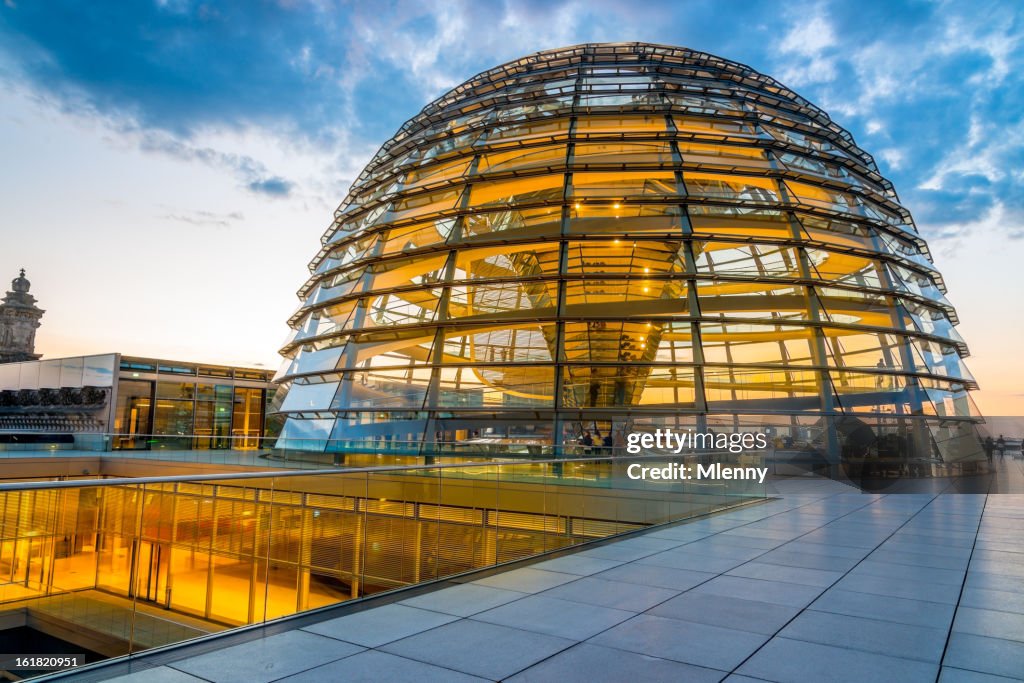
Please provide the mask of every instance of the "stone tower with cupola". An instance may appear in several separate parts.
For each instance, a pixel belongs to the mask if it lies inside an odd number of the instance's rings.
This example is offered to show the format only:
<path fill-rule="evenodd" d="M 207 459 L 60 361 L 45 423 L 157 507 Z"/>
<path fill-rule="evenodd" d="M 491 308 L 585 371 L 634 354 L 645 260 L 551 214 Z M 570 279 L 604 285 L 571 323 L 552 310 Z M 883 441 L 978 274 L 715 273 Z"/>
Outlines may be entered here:
<path fill-rule="evenodd" d="M 25 270 L 21 268 L 19 276 L 12 281 L 11 290 L 6 293 L 0 304 L 0 363 L 37 360 L 41 355 L 34 352 L 35 334 L 40 325 L 40 320 L 45 311 L 36 306 L 36 298 L 29 293 L 31 283 L 25 278 Z"/>

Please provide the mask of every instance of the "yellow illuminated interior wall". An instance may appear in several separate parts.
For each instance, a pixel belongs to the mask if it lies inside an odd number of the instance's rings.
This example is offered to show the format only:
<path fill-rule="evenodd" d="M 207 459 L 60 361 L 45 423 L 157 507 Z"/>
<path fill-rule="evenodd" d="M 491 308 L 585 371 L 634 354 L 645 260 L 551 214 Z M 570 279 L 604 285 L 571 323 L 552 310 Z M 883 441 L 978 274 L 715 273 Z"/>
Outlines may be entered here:
<path fill-rule="evenodd" d="M 498 470 L 485 468 L 452 476 L 481 476 L 485 487 L 477 493 L 470 478 L 462 489 L 469 504 L 449 505 L 442 501 L 437 478 L 400 477 L 396 484 L 385 477 L 379 484 L 387 492 L 410 486 L 408 499 L 386 499 L 234 485 L 187 483 L 0 492 L 0 604 L 79 591 L 96 591 L 170 610 L 169 619 L 176 613 L 222 625 L 253 623 L 389 589 L 513 560 L 642 526 L 646 522 L 569 518 L 540 510 L 495 509 L 495 489 L 486 487 Z M 312 481 L 312 488 L 367 490 L 364 477 Z M 680 510 L 709 509 L 722 502 L 717 497 L 690 498 Z M 456 495 L 457 487 L 450 483 L 446 495 Z M 507 479 L 513 466 L 502 471 Z"/>

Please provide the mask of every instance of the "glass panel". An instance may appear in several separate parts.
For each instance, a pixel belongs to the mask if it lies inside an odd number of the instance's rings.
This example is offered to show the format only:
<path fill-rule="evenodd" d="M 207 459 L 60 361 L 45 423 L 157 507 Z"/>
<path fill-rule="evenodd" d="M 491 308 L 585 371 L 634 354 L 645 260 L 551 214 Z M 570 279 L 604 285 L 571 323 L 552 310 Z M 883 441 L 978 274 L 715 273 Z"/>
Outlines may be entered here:
<path fill-rule="evenodd" d="M 804 183 L 787 180 L 785 183 L 789 191 L 801 203 L 808 204 L 815 207 L 859 215 L 863 215 L 863 201 L 855 195 Z"/>
<path fill-rule="evenodd" d="M 197 438 L 192 447 L 202 449 L 220 449 L 229 448 L 233 446 L 229 437 L 231 433 L 232 407 L 230 399 L 219 401 L 197 401 L 194 427 Z"/>
<path fill-rule="evenodd" d="M 18 386 L 23 390 L 35 390 L 39 388 L 40 368 L 40 363 L 36 362 L 24 362 L 18 364 L 19 374 Z M 81 357 L 74 359 L 66 359 L 62 362 L 66 364 L 70 363 L 77 364 L 78 373 L 73 375 L 69 373 L 68 377 L 77 377 L 77 379 L 72 379 L 68 386 L 78 387 L 82 386 L 80 373 L 83 360 Z"/>
<path fill-rule="evenodd" d="M 122 380 L 118 382 L 117 401 L 114 418 L 115 445 L 118 448 L 134 449 L 146 447 L 145 435 L 152 433 L 150 422 L 152 382 L 135 380 Z"/>
<path fill-rule="evenodd" d="M 314 384 L 293 384 L 281 408 L 282 411 L 325 410 L 329 408 L 339 385 L 337 381 Z"/>
<path fill-rule="evenodd" d="M 567 315 L 582 315 L 586 306 L 600 304 L 605 306 L 603 315 L 613 316 L 624 315 L 638 315 L 685 310 L 687 301 L 679 299 L 684 295 L 685 283 L 675 280 L 661 280 L 641 278 L 612 280 L 587 278 L 583 280 L 573 280 L 566 282 L 566 293 Z M 641 303 L 652 302 L 662 300 L 664 305 L 625 306 L 626 303 L 634 302 Z"/>
<path fill-rule="evenodd" d="M 563 186 L 563 175 L 556 174 L 497 181 L 486 181 L 472 184 L 470 202 L 474 207 L 503 206 L 535 203 L 547 201 L 557 201 L 562 198 Z"/>
<path fill-rule="evenodd" d="M 665 242 L 617 240 L 571 241 L 568 245 L 568 259 L 566 272 L 570 274 L 630 274 L 653 277 L 673 273 L 679 273 L 685 270 L 682 241 Z"/>
<path fill-rule="evenodd" d="M 585 137 L 601 135 L 610 133 L 629 132 L 658 133 L 666 130 L 666 121 L 664 115 L 652 115 L 602 116 L 580 116 L 577 120 L 576 133 L 577 137 Z"/>
<path fill-rule="evenodd" d="M 539 244 L 517 245 L 503 245 L 486 248 L 463 249 L 458 253 L 453 281 L 460 281 L 474 279 L 523 278 L 543 276 L 553 276 L 558 274 L 559 243 L 554 241 Z"/>
<path fill-rule="evenodd" d="M 442 288 L 428 288 L 424 289 L 385 294 L 374 298 L 369 302 L 369 308 L 364 323 L 365 327 L 413 324 L 423 324 L 434 320 L 442 292 Z"/>
<path fill-rule="evenodd" d="M 726 242 L 709 242 L 694 242 L 695 261 L 698 272 L 710 273 L 735 277 L 764 278 L 800 278 L 799 258 L 794 248 L 771 245 L 745 245 Z"/>
<path fill-rule="evenodd" d="M 61 364 L 61 375 L 60 386 L 65 387 L 73 387 L 77 388 L 83 386 L 82 379 L 83 379 L 84 361 L 83 357 L 70 358 L 62 359 Z"/>
<path fill-rule="evenodd" d="M 740 366 L 728 367 L 706 366 L 704 371 L 705 394 L 710 408 L 723 409 L 727 403 L 746 402 L 763 399 L 772 399 L 771 409 L 796 409 L 803 404 L 786 400 L 803 396 L 814 397 L 814 401 L 818 402 L 819 386 L 819 372 L 805 369 L 773 370 Z"/>
<path fill-rule="evenodd" d="M 730 236 L 753 239 L 789 240 L 793 239 L 793 228 L 785 215 L 781 212 L 757 209 L 737 209 L 733 207 L 708 206 L 688 206 L 690 221 L 695 235 Z"/>
<path fill-rule="evenodd" d="M 285 422 L 280 435 L 276 443 L 276 447 L 282 449 L 293 448 L 303 450 L 312 450 L 323 447 L 335 423 L 333 419 L 300 419 L 288 417 Z"/>
<path fill-rule="evenodd" d="M 572 175 L 572 196 L 581 199 L 601 197 L 608 198 L 622 198 L 648 196 L 669 196 L 678 194 L 674 173 L 657 171 L 645 172 L 620 172 L 577 172 Z"/>
<path fill-rule="evenodd" d="M 111 354 L 110 355 L 94 356 L 89 356 L 84 358 L 83 381 L 83 386 L 106 387 L 113 387 L 115 355 Z"/>
<path fill-rule="evenodd" d="M 486 140 L 487 144 L 499 145 L 508 142 L 548 137 L 553 138 L 565 136 L 568 132 L 569 120 L 565 119 L 536 121 L 519 124 L 499 125 L 489 131 Z"/>
<path fill-rule="evenodd" d="M 575 145 L 573 162 L 574 166 L 585 167 L 602 165 L 645 164 L 671 164 L 673 160 L 671 146 L 666 142 L 634 143 L 596 143 L 582 142 Z"/>
<path fill-rule="evenodd" d="M 699 197 L 744 200 L 765 203 L 778 203 L 778 197 L 776 180 L 768 178 L 761 178 L 733 175 L 721 175 L 693 172 L 685 172 L 684 179 L 688 194 Z"/>
<path fill-rule="evenodd" d="M 192 400 L 194 398 L 196 386 L 194 382 L 184 382 L 166 381 L 162 380 L 157 383 L 156 394 L 158 398 L 168 398 Z"/>
<path fill-rule="evenodd" d="M 736 121 L 708 119 L 674 115 L 673 120 L 678 131 L 682 133 L 691 133 L 709 135 L 734 135 L 750 137 L 757 136 L 752 124 Z"/>
<path fill-rule="evenodd" d="M 622 407 L 638 405 L 693 406 L 694 398 L 694 385 L 693 368 L 684 366 L 669 368 L 655 368 L 630 365 L 593 367 L 573 366 L 564 368 L 563 391 L 563 403 L 570 408 Z"/>
<path fill-rule="evenodd" d="M 500 366 L 445 367 L 440 372 L 440 389 L 437 405 L 441 407 L 496 406 L 516 406 L 553 405 L 554 369 L 550 366 L 525 366 L 506 365 Z"/>
<path fill-rule="evenodd" d="M 554 315 L 558 292 L 558 283 L 554 280 L 543 281 L 483 283 L 465 286 L 455 286 L 450 289 L 449 318 L 453 320 L 488 315 L 501 314 L 504 321 L 514 318 L 534 318 L 540 315 Z"/>
<path fill-rule="evenodd" d="M 573 235 L 591 235 L 611 233 L 624 238 L 651 233 L 667 235 L 681 235 L 681 213 L 678 206 L 633 204 L 628 202 L 600 204 L 588 202 L 575 202 L 571 207 L 570 214 L 569 233 Z"/>
<path fill-rule="evenodd" d="M 364 282 L 363 289 L 386 289 L 411 284 L 424 285 L 439 282 L 442 278 L 444 265 L 447 259 L 447 253 L 439 253 L 419 256 L 391 259 L 379 262 L 368 269 Z"/>
<path fill-rule="evenodd" d="M 807 239 L 827 244 L 864 250 L 876 251 L 872 230 L 866 227 L 839 220 L 827 220 L 822 218 L 810 216 L 801 216 L 800 221 Z"/>
<path fill-rule="evenodd" d="M 525 324 L 509 328 L 490 329 L 469 335 L 452 332 L 452 336 L 445 338 L 443 363 L 457 363 L 464 360 L 489 363 L 552 361 L 555 338 L 555 324 L 541 326 Z"/>
<path fill-rule="evenodd" d="M 444 243 L 450 235 L 455 224 L 455 218 L 444 218 L 428 222 L 394 228 L 386 232 L 383 238 L 383 245 L 379 252 L 382 257 Z"/>
<path fill-rule="evenodd" d="M 448 189 L 430 193 L 413 195 L 402 199 L 395 204 L 391 218 L 396 221 L 437 212 L 454 208 L 461 194 L 461 189 Z"/>
<path fill-rule="evenodd" d="M 367 372 L 356 372 L 346 373 L 342 391 L 348 391 L 350 396 L 345 403 L 345 408 L 378 408 L 382 409 L 409 408 L 419 409 L 423 407 L 431 375 L 431 368 L 407 368 L 393 370 L 377 369 Z"/>
<path fill-rule="evenodd" d="M 679 150 L 685 165 L 717 166 L 733 169 L 754 169 L 758 168 L 769 169 L 771 165 L 762 149 L 755 147 L 731 145 L 717 145 L 679 142 Z"/>
<path fill-rule="evenodd" d="M 39 363 L 39 388 L 60 388 L 61 360 L 44 360 Z M 0 380 L 0 389 L 7 388 L 1 378 Z"/>
<path fill-rule="evenodd" d="M 321 350 L 316 350 L 309 348 L 301 350 L 292 363 L 287 375 L 291 375 L 327 371 L 333 370 L 337 367 L 342 351 L 342 347 L 335 347 Z"/>
<path fill-rule="evenodd" d="M 554 207 L 541 207 L 532 209 L 521 208 L 486 212 L 474 212 L 464 217 L 463 239 L 467 241 L 497 237 L 504 239 L 517 239 L 534 238 L 560 235 L 562 209 Z"/>
<path fill-rule="evenodd" d="M 529 169 L 558 169 L 565 166 L 567 151 L 565 144 L 555 146 L 539 148 L 514 149 L 509 151 L 492 152 L 481 156 L 476 171 L 481 175 L 491 173 L 517 171 Z"/>
<path fill-rule="evenodd" d="M 852 285 L 862 288 L 881 289 L 882 285 L 878 275 L 878 265 L 874 260 L 854 255 L 827 251 L 808 247 L 806 251 L 811 267 L 818 278 L 824 281 Z"/>
<path fill-rule="evenodd" d="M 462 158 L 421 167 L 411 171 L 406 176 L 403 189 L 409 189 L 424 185 L 445 181 L 464 175 L 470 164 L 471 158 Z"/>
<path fill-rule="evenodd" d="M 160 447 L 174 449 L 186 449 L 191 447 L 192 440 L 190 436 L 194 433 L 193 414 L 193 401 L 176 400 L 157 398 L 156 405 L 153 431 L 154 435 L 166 435 L 180 438 L 159 439 L 158 443 Z"/>

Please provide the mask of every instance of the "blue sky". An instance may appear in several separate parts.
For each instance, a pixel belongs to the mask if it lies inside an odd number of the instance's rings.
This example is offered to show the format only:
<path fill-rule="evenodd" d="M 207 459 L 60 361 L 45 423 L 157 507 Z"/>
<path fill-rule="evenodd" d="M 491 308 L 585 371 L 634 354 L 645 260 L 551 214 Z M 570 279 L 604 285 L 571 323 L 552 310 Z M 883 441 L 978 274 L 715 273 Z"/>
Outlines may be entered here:
<path fill-rule="evenodd" d="M 1024 372 L 1005 370 L 1022 336 L 1020 265 L 1024 264 L 1024 6 L 1014 2 L 390 2 L 149 2 L 109 3 L 8 0 L 0 8 L 0 132 L 3 247 L 0 251 L 0 278 L 24 266 L 47 313 L 39 338 L 40 350 L 51 356 L 104 350 L 272 366 L 308 262 L 348 185 L 379 145 L 427 102 L 480 71 L 538 50 L 582 42 L 641 40 L 686 46 L 742 62 L 773 76 L 826 110 L 875 156 L 929 241 L 963 321 L 961 330 L 975 354 L 968 362 L 983 386 L 983 409 L 1024 414 Z"/>

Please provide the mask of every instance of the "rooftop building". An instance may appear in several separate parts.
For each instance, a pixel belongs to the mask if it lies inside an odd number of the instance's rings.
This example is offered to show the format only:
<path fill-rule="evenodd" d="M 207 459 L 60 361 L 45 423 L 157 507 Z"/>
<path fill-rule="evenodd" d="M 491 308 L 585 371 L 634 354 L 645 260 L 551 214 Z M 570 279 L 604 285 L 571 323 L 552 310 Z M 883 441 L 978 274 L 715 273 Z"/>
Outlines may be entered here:
<path fill-rule="evenodd" d="M 65 443 L 87 448 L 139 450 L 161 449 L 233 449 L 256 448 L 265 434 L 265 407 L 275 388 L 268 370 L 156 359 L 114 353 L 0 364 L 0 450 L 41 442 L 32 435 L 52 440 L 55 435 L 66 435 Z"/>

